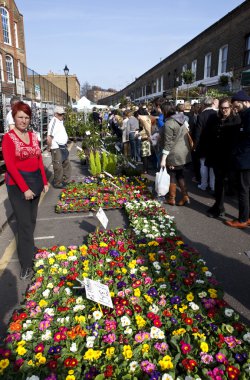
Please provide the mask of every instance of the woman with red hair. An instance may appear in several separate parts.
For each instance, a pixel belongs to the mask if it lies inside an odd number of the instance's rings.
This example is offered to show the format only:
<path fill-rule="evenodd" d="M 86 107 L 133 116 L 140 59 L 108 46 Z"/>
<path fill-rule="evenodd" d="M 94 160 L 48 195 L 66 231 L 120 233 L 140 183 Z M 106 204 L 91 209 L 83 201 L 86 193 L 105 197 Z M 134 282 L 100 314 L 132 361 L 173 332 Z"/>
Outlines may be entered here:
<path fill-rule="evenodd" d="M 13 105 L 12 114 L 15 123 L 15 127 L 4 135 L 2 146 L 3 155 L 7 171 L 6 170 L 5 180 L 8 192 L 8 196 L 14 212 L 17 222 L 17 233 L 18 237 L 17 250 L 21 268 L 20 279 L 28 279 L 32 271 L 32 262 L 35 249 L 34 242 L 34 233 L 36 222 L 39 199 L 42 191 L 47 192 L 48 188 L 41 152 L 36 134 L 28 130 L 32 112 L 30 106 L 21 101 Z"/>

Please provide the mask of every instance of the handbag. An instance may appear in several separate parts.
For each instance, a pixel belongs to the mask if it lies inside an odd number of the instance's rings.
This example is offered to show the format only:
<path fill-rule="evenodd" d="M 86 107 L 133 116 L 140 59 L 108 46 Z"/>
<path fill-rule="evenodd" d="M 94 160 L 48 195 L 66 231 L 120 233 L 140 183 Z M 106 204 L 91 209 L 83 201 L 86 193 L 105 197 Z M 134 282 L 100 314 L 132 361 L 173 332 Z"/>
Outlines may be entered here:
<path fill-rule="evenodd" d="M 39 170 L 33 172 L 19 171 L 29 188 L 35 195 L 35 197 L 39 197 L 42 192 L 44 188 L 44 185 L 40 169 L 37 169 Z"/>

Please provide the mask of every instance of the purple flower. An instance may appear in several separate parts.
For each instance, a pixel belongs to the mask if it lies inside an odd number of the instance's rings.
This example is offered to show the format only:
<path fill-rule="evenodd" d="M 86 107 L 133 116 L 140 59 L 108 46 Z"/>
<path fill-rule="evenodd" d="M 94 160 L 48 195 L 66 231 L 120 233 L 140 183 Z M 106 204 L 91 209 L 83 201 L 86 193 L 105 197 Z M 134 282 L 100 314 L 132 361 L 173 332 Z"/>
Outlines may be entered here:
<path fill-rule="evenodd" d="M 148 374 L 152 374 L 155 369 L 156 369 L 155 365 L 147 360 L 143 361 L 142 361 L 140 365 L 142 370 L 143 371 L 147 373 Z"/>
<path fill-rule="evenodd" d="M 109 251 L 110 256 L 114 257 L 118 257 L 119 256 L 119 252 L 116 250 L 113 250 Z"/>
<path fill-rule="evenodd" d="M 152 297 L 156 297 L 158 294 L 157 290 L 153 287 L 151 288 L 147 291 L 147 294 Z"/>
<path fill-rule="evenodd" d="M 175 297 L 171 297 L 170 300 L 171 304 L 180 304 L 181 300 L 179 296 L 173 296 Z"/>
<path fill-rule="evenodd" d="M 153 371 L 153 372 L 150 377 L 150 380 L 157 380 L 161 377 L 161 373 L 157 371 Z"/>
<path fill-rule="evenodd" d="M 119 289 L 123 289 L 121 288 L 126 287 L 126 283 L 124 281 L 119 281 L 117 284 L 117 288 Z"/>

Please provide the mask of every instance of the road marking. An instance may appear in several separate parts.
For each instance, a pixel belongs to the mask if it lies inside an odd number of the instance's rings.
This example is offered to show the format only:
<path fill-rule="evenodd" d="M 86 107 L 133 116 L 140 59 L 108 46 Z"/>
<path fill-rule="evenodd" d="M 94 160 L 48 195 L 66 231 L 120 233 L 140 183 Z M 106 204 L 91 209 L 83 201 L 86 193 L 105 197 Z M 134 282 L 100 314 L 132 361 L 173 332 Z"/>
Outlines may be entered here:
<path fill-rule="evenodd" d="M 67 216 L 63 215 L 62 217 L 43 218 L 39 218 L 38 217 L 37 222 L 39 221 L 56 220 L 74 219 L 76 219 L 74 218 L 79 219 L 79 218 L 81 219 L 85 218 L 94 217 L 94 214 L 92 213 L 88 213 L 90 214 L 80 215 Z"/>
<path fill-rule="evenodd" d="M 53 239 L 56 237 L 54 236 L 44 236 L 42 237 L 35 237 L 34 240 L 40 240 Z"/>
<path fill-rule="evenodd" d="M 7 266 L 11 259 L 16 249 L 16 239 L 14 238 L 6 248 L 2 257 L 0 260 L 0 275 L 1 275 Z"/>

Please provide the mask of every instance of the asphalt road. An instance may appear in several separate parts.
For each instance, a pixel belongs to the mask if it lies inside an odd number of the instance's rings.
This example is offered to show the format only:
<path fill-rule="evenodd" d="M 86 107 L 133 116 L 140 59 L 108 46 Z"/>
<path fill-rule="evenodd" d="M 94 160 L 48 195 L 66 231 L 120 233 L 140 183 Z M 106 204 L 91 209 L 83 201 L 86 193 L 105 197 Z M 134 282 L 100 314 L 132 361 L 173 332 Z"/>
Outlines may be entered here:
<path fill-rule="evenodd" d="M 244 230 L 233 229 L 224 225 L 222 220 L 208 218 L 205 214 L 206 209 L 213 204 L 213 197 L 206 192 L 197 189 L 197 185 L 189 180 L 188 184 L 191 201 L 191 205 L 182 207 L 174 206 L 167 206 L 168 212 L 175 217 L 178 230 L 184 241 L 189 245 L 197 249 L 205 260 L 209 268 L 215 275 L 225 292 L 225 299 L 241 316 L 242 320 L 250 326 L 250 298 L 249 294 L 250 284 L 250 258 L 243 252 L 250 251 L 250 227 Z M 98 220 L 93 213 L 56 214 L 54 210 L 60 191 L 50 186 L 49 192 L 44 197 L 40 203 L 35 234 L 36 247 L 50 247 L 54 245 L 81 245 L 89 232 L 93 232 L 99 224 Z M 12 219 L 1 234 L 0 239 L 1 258 L 5 259 L 5 268 L 0 277 L 0 336 L 4 336 L 8 321 L 14 309 L 19 307 L 28 284 L 27 282 L 19 280 L 19 273 L 20 269 L 16 253 L 14 236 L 16 229 L 15 220 Z M 77 157 L 75 144 L 73 145 L 70 155 L 73 171 L 72 179 L 79 181 L 88 173 L 86 167 L 81 166 Z M 109 221 L 108 228 L 121 227 L 126 227 L 127 220 L 122 210 L 110 210 L 106 212 Z M 226 204 L 226 218 L 237 217 L 237 199 L 228 197 Z M 192 173 L 188 169 L 186 175 L 188 179 L 192 177 Z M 48 167 L 48 176 L 52 179 L 51 167 Z"/>

